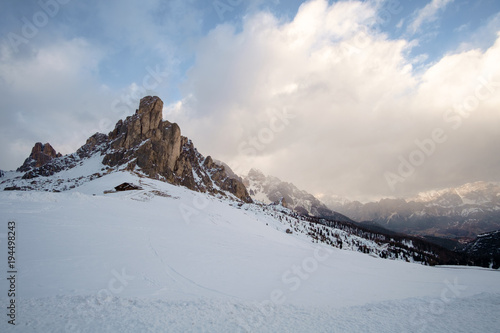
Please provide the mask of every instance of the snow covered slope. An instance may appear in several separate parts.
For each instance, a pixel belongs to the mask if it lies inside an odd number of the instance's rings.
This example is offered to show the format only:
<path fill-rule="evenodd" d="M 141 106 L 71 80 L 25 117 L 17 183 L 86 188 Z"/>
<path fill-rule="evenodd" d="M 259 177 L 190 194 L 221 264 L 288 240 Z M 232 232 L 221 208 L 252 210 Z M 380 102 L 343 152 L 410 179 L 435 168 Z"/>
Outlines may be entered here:
<path fill-rule="evenodd" d="M 307 223 L 289 224 L 292 214 L 278 206 L 261 206 L 208 195 L 126 172 L 114 172 L 80 182 L 76 187 L 60 193 L 39 191 L 0 191 L 0 246 L 5 250 L 1 264 L 7 272 L 6 241 L 8 220 L 16 222 L 16 326 L 8 325 L 6 315 L 0 322 L 0 332 L 344 332 L 446 332 L 469 331 L 495 332 L 499 326 L 500 271 L 466 267 L 431 267 L 394 260 L 387 260 L 310 241 L 311 237 L 297 230 L 307 227 Z M 58 174 L 43 180 L 53 184 L 62 183 L 83 172 L 77 168 L 65 172 L 75 172 L 75 176 Z M 124 181 L 141 186 L 142 190 L 114 193 L 109 191 Z M 0 305 L 7 307 L 9 282 L 3 278 L 0 283 Z M 91 175 L 101 165 L 82 164 Z M 15 175 L 6 172 L 6 179 Z M 287 233 L 294 225 L 297 229 Z"/>

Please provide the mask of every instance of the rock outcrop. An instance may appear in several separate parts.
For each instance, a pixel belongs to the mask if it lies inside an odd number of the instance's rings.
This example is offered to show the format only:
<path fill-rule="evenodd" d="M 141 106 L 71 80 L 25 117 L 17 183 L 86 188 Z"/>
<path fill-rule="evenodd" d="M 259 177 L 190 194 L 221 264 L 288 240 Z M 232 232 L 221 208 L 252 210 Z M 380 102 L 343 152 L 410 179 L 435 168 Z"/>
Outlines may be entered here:
<path fill-rule="evenodd" d="M 215 163 L 210 156 L 205 158 L 197 151 L 190 139 L 181 135 L 181 130 L 177 124 L 162 120 L 163 103 L 160 98 L 149 96 L 141 99 L 139 107 L 135 114 L 124 121 L 119 121 L 112 132 L 108 134 L 109 148 L 102 163 L 111 167 L 126 165 L 127 170 L 139 170 L 151 178 L 163 180 L 176 185 L 182 185 L 190 189 L 201 192 L 220 193 L 226 191 L 233 194 L 238 198 L 246 202 L 252 201 L 244 185 L 240 181 L 230 178 L 224 167 Z"/>
<path fill-rule="evenodd" d="M 157 97 L 148 96 L 141 100 L 139 108 L 134 116 L 129 117 L 124 121 L 119 121 L 116 125 L 114 130 L 109 134 L 110 146 L 110 152 L 106 154 L 103 163 L 110 166 L 128 164 L 130 169 L 134 169 L 136 165 L 147 175 L 154 178 L 161 176 L 171 183 L 175 182 L 175 177 L 174 170 L 181 153 L 181 145 L 188 143 L 186 138 L 183 143 L 179 126 L 166 121 L 162 121 L 162 114 L 163 102 Z"/>
<path fill-rule="evenodd" d="M 86 143 L 76 153 L 66 156 L 55 163 L 47 162 L 41 165 L 31 163 L 25 168 L 17 170 L 26 172 L 23 178 L 34 178 L 40 176 L 49 176 L 63 169 L 71 168 L 79 161 L 99 153 L 103 158 L 102 163 L 110 168 L 138 172 L 150 178 L 161 180 L 177 185 L 181 185 L 195 191 L 224 195 L 229 193 L 245 202 L 253 202 L 241 180 L 230 177 L 224 166 L 214 162 L 210 156 L 205 157 L 200 154 L 189 139 L 181 135 L 181 131 L 178 125 L 162 119 L 163 101 L 158 97 L 147 96 L 141 99 L 139 107 L 135 114 L 119 121 L 108 135 L 97 133 L 88 139 Z"/>
<path fill-rule="evenodd" d="M 41 142 L 37 142 L 33 148 L 30 155 L 25 161 L 22 166 L 17 169 L 18 172 L 26 172 L 31 169 L 40 167 L 46 164 L 52 160 L 52 159 L 57 158 L 62 156 L 61 154 L 56 152 L 54 148 L 48 143 L 42 144 Z"/>

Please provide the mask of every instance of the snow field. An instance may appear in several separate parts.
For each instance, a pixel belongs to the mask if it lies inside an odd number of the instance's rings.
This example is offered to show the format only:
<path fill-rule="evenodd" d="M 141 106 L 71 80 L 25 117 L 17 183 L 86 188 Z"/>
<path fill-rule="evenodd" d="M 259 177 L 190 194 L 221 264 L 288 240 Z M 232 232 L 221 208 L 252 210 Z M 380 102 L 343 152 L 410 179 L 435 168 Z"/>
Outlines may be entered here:
<path fill-rule="evenodd" d="M 0 192 L 0 236 L 6 233 L 7 221 L 16 220 L 18 232 L 17 254 L 18 270 L 18 325 L 11 327 L 5 318 L 0 321 L 0 331 L 39 332 L 51 331 L 58 332 L 133 332 L 349 332 L 452 332 L 471 331 L 494 332 L 499 326 L 500 294 L 499 271 L 458 267 L 431 267 L 372 257 L 361 253 L 337 249 L 314 243 L 305 234 L 285 234 L 287 226 L 255 205 L 241 205 L 160 182 L 117 171 L 66 192 Z M 145 190 L 103 194 L 124 182 L 140 184 Z M 3 278 L 0 284 L 0 304 L 6 304 L 7 281 Z M 5 248 L 4 239 L 0 237 L 0 247 Z M 5 263 L 6 250 L 0 262 Z"/>

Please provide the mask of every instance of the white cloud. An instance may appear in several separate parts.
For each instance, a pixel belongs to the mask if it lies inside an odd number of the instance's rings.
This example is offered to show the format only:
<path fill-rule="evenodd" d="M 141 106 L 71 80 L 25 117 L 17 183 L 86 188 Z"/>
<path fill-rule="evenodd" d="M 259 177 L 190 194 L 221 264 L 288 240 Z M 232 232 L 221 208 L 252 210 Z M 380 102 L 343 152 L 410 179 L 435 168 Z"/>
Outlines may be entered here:
<path fill-rule="evenodd" d="M 108 90 L 98 83 L 98 65 L 103 56 L 102 51 L 81 38 L 57 41 L 36 49 L 30 56 L 20 57 L 12 53 L 4 52 L 0 66 L 0 98 L 4 101 L 3 110 L 0 114 L 3 129 L 1 134 L 2 142 L 16 141 L 15 145 L 2 145 L 0 154 L 6 158 L 2 163 L 2 168 L 16 168 L 29 153 L 31 148 L 22 150 L 15 147 L 30 147 L 37 141 L 50 142 L 58 151 L 69 153 L 81 146 L 103 118 L 110 114 L 111 97 Z"/>
<path fill-rule="evenodd" d="M 437 15 L 439 11 L 444 9 L 448 4 L 455 0 L 433 0 L 421 9 L 416 12 L 415 17 L 411 23 L 410 22 L 408 29 L 411 31 L 409 32 L 416 33 L 423 23 L 435 21 L 437 19 Z"/>
<path fill-rule="evenodd" d="M 475 31 L 469 32 L 467 28 L 465 31 L 461 31 L 462 36 L 463 34 L 462 42 L 459 46 L 457 51 L 465 51 L 477 48 L 485 49 L 489 47 L 492 43 L 492 41 L 496 40 L 500 31 L 500 13 L 495 13 L 486 20 L 483 25 L 478 28 Z"/>
<path fill-rule="evenodd" d="M 493 85 L 494 91 L 466 116 L 457 113 L 452 107 L 473 103 L 480 77 L 500 83 L 500 45 L 490 43 L 480 49 L 468 48 L 446 56 L 429 67 L 415 71 L 423 57 L 411 58 L 408 51 L 419 41 L 393 40 L 370 28 L 378 9 L 376 2 L 343 1 L 330 4 L 325 0 L 315 0 L 303 4 L 295 18 L 289 23 L 266 12 L 249 15 L 240 30 L 229 24 L 221 24 L 192 46 L 196 51 L 196 63 L 186 75 L 183 99 L 164 107 L 167 120 L 178 122 L 184 135 L 190 137 L 202 153 L 227 162 L 241 171 L 254 167 L 292 182 L 313 193 L 331 192 L 350 197 L 396 195 L 476 180 L 498 177 L 500 159 L 494 153 L 500 140 L 498 107 L 500 87 Z M 20 165 L 35 141 L 47 141 L 64 153 L 72 152 L 97 130 L 106 132 L 123 114 L 113 113 L 113 101 L 121 95 L 103 86 L 100 72 L 103 60 L 113 56 L 109 45 L 101 42 L 108 39 L 135 49 L 140 54 L 158 53 L 174 44 L 161 31 L 167 30 L 171 23 L 152 24 L 150 13 L 158 2 L 152 1 L 144 11 L 130 3 L 123 5 L 138 10 L 128 29 L 120 30 L 120 16 L 116 15 L 102 28 L 104 39 L 97 41 L 81 37 L 33 41 L 33 50 L 21 56 L 13 55 L 0 45 L 0 97 L 5 111 L 1 113 L 1 142 L 13 142 L 0 148 L 0 156 L 8 158 L 0 164 L 1 168 L 14 168 Z M 427 140 L 435 128 L 442 128 L 447 138 L 404 183 L 397 183 L 396 192 L 391 191 L 384 178 L 385 171 L 396 172 L 400 156 L 407 158 L 416 147 L 415 140 Z M 148 63 L 154 68 L 157 58 L 130 58 L 140 61 L 133 66 L 139 73 L 137 78 L 122 85 L 127 104 L 137 105 L 143 77 Z M 166 101 L 171 97 L 162 85 L 159 96 Z M 196 13 L 185 23 L 196 30 Z M 165 10 L 172 16 L 178 15 L 182 21 L 182 11 Z M 164 58 L 171 60 L 173 52 L 167 51 Z M 488 90 L 480 89 L 479 94 L 483 97 Z M 104 13 L 110 8 L 103 4 L 101 9 Z"/>
<path fill-rule="evenodd" d="M 461 183 L 472 179 L 478 173 L 486 178 L 498 175 L 494 171 L 500 162 L 485 152 L 495 150 L 499 135 L 490 124 L 499 122 L 500 116 L 492 110 L 499 105 L 498 94 L 489 96 L 456 131 L 442 117 L 449 108 L 474 94 L 480 75 L 500 75 L 500 67 L 494 60 L 500 50 L 498 43 L 485 52 L 477 51 L 447 56 L 420 75 L 413 72 L 412 63 L 416 60 L 408 58 L 410 43 L 404 40 L 392 40 L 365 28 L 375 10 L 365 2 L 340 2 L 328 6 L 326 1 L 316 0 L 303 5 L 293 22 L 280 22 L 269 14 L 250 16 L 239 34 L 229 25 L 221 26 L 211 32 L 199 45 L 197 62 L 189 73 L 185 91 L 193 95 L 174 107 L 168 119 L 179 123 L 184 134 L 191 138 L 203 154 L 210 154 L 243 172 L 252 167 L 258 167 L 313 192 L 330 192 L 350 196 L 397 195 L 450 183 Z M 415 140 L 425 140 L 437 127 L 443 127 L 449 140 L 437 147 L 435 151 L 414 174 L 392 192 L 384 179 L 384 172 L 397 170 L 400 156 L 407 157 L 415 148 Z M 481 132 L 481 140 L 471 134 Z"/>

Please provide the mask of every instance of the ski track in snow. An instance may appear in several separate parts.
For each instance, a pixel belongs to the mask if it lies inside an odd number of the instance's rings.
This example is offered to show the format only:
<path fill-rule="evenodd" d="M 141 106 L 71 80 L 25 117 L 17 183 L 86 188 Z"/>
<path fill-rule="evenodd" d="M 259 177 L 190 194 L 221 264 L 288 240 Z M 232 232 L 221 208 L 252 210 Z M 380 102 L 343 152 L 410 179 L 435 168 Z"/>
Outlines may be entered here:
<path fill-rule="evenodd" d="M 252 205 L 237 206 L 232 201 L 206 196 L 194 192 L 157 181 L 141 179 L 128 173 L 119 172 L 107 175 L 67 192 L 0 192 L 0 247 L 5 249 L 7 221 L 15 220 L 17 228 L 16 257 L 18 267 L 16 304 L 17 308 L 16 326 L 9 325 L 5 313 L 0 321 L 0 332 L 475 332 L 497 332 L 500 325 L 500 271 L 467 267 L 428 267 L 417 264 L 374 258 L 365 254 L 315 244 L 303 233 L 285 234 L 286 225 Z M 144 191 L 102 194 L 123 182 L 140 183 Z M 0 306 L 6 310 L 8 281 L 0 280 Z M 0 262 L 6 273 L 6 250 Z M 152 191 L 160 191 L 169 197 L 155 195 Z"/>

